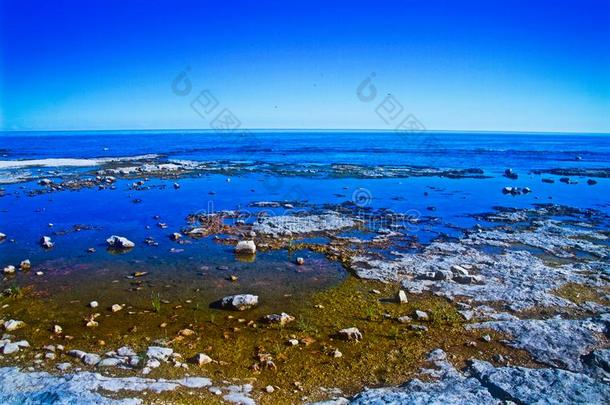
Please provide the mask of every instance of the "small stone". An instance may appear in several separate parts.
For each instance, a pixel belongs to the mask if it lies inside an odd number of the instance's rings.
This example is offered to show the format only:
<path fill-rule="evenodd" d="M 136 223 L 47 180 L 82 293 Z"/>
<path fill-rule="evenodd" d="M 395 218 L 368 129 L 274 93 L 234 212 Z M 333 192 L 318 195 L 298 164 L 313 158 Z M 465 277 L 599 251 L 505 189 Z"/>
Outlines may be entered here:
<path fill-rule="evenodd" d="M 337 349 L 336 349 L 331 353 L 332 357 L 337 358 L 338 358 L 342 357 L 342 353 Z"/>
<path fill-rule="evenodd" d="M 340 337 L 346 340 L 353 340 L 358 341 L 362 339 L 362 334 L 358 329 L 354 327 L 349 327 L 351 328 L 346 328 L 339 331 L 338 334 Z"/>
<path fill-rule="evenodd" d="M 118 355 L 123 357 L 136 356 L 136 352 L 134 350 L 127 346 L 124 346 L 117 349 L 117 353 Z"/>
<path fill-rule="evenodd" d="M 408 303 L 408 300 L 406 294 L 404 290 L 399 290 L 396 297 L 396 301 L 401 304 L 403 304 Z"/>
<path fill-rule="evenodd" d="M 186 337 L 194 335 L 196 333 L 192 330 L 186 328 L 179 331 L 179 335 Z"/>
<path fill-rule="evenodd" d="M 381 293 L 382 292 L 376 289 L 374 289 L 372 290 L 371 291 L 372 294 L 380 295 Z"/>
<path fill-rule="evenodd" d="M 96 365 L 101 361 L 101 359 L 99 355 L 91 353 L 86 353 L 82 358 L 81 360 L 86 364 L 91 366 Z"/>
<path fill-rule="evenodd" d="M 92 320 L 88 320 L 86 323 L 86 326 L 91 328 L 99 326 L 99 323 L 96 321 Z"/>
<path fill-rule="evenodd" d="M 92 247 L 93 248 L 88 248 L 87 251 L 87 253 L 95 253 L 96 251 L 96 249 Z"/>
<path fill-rule="evenodd" d="M 265 392 L 269 393 L 273 393 L 275 390 L 273 386 L 269 385 L 268 384 L 265 388 Z"/>
<path fill-rule="evenodd" d="M 290 346 L 297 346 L 299 343 L 300 342 L 296 339 L 291 339 L 287 341 Z"/>
<path fill-rule="evenodd" d="M 266 315 L 263 319 L 265 322 L 273 324 L 278 324 L 282 326 L 284 326 L 289 323 L 294 321 L 295 319 L 294 317 L 286 313 L 282 312 L 281 314 L 274 314 Z"/>
<path fill-rule="evenodd" d="M 238 254 L 255 254 L 256 252 L 256 246 L 253 240 L 245 240 L 243 241 L 239 241 L 236 246 L 234 251 Z"/>
<path fill-rule="evenodd" d="M 423 311 L 419 310 L 417 310 L 416 309 L 415 314 L 418 320 L 423 321 L 428 321 L 429 319 L 429 317 L 427 313 Z"/>
<path fill-rule="evenodd" d="M 70 363 L 66 362 L 64 363 L 60 363 L 56 365 L 56 368 L 61 371 L 65 371 L 69 369 L 72 365 Z"/>
<path fill-rule="evenodd" d="M 10 319 L 10 320 L 4 323 L 4 327 L 6 331 L 12 331 L 16 330 L 25 326 L 25 323 L 22 321 Z"/>
<path fill-rule="evenodd" d="M 63 328 L 59 325 L 54 325 L 53 328 L 53 332 L 56 334 L 61 334 L 63 332 Z"/>
<path fill-rule="evenodd" d="M 405 324 L 411 322 L 412 318 L 408 316 L 402 316 L 397 318 L 398 322 Z"/>
<path fill-rule="evenodd" d="M 3 270 L 4 274 L 14 274 L 15 272 L 15 266 L 11 265 L 7 265 Z"/>
<path fill-rule="evenodd" d="M 51 239 L 51 238 L 47 236 L 43 236 L 40 240 L 40 244 L 43 248 L 48 249 L 49 249 L 53 248 L 54 244 Z"/>
<path fill-rule="evenodd" d="M 200 354 L 197 354 L 189 360 L 190 362 L 199 366 L 203 366 L 203 365 L 211 363 L 213 360 L 207 355 L 203 353 L 198 353 Z"/>
<path fill-rule="evenodd" d="M 98 368 L 99 367 L 115 367 L 123 363 L 124 362 L 120 359 L 116 358 L 106 358 L 97 363 Z"/>
<path fill-rule="evenodd" d="M 97 301 L 92 301 L 89 303 L 89 307 L 92 308 L 97 308 L 99 305 Z"/>
<path fill-rule="evenodd" d="M 305 261 L 304 258 L 300 257 L 297 257 L 296 260 L 296 264 L 299 265 L 304 265 Z"/>
<path fill-rule="evenodd" d="M 6 343 L 3 348 L 3 354 L 6 354 L 4 355 L 15 353 L 19 351 L 19 347 L 16 343 L 8 342 L 10 343 Z"/>
<path fill-rule="evenodd" d="M 463 267 L 459 265 L 453 265 L 452 264 L 451 269 L 453 273 L 458 275 L 465 276 L 469 275 L 469 272 Z"/>
<path fill-rule="evenodd" d="M 174 189 L 178 189 L 180 188 L 180 184 L 178 183 L 174 183 L 173 185 Z"/>
<path fill-rule="evenodd" d="M 230 275 L 228 278 L 229 281 L 234 282 L 238 281 L 238 277 L 234 275 Z"/>
<path fill-rule="evenodd" d="M 45 274 L 41 271 L 37 271 L 35 274 L 38 276 L 41 276 Z"/>
<path fill-rule="evenodd" d="M 182 235 L 179 233 L 173 233 L 170 235 L 170 239 L 174 241 L 179 241 L 177 240 L 181 239 Z"/>
<path fill-rule="evenodd" d="M 482 338 L 483 340 L 487 342 L 491 342 L 492 339 L 490 335 L 486 334 L 488 335 L 484 335 Z"/>
<path fill-rule="evenodd" d="M 22 271 L 26 271 L 31 269 L 31 263 L 29 259 L 27 259 L 20 262 L 20 268 Z"/>
<path fill-rule="evenodd" d="M 113 304 L 111 308 L 112 312 L 115 313 L 122 310 L 124 308 L 121 305 L 117 304 Z"/>
<path fill-rule="evenodd" d="M 412 325 L 410 326 L 411 330 L 418 331 L 428 331 L 428 328 L 426 326 L 422 325 Z"/>

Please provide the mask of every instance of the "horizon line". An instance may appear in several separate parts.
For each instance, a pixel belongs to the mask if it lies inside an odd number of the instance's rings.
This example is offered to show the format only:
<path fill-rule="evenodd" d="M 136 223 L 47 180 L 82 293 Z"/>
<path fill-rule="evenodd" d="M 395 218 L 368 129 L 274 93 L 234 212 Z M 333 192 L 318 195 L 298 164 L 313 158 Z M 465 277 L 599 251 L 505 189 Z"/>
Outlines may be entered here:
<path fill-rule="evenodd" d="M 167 128 L 159 128 L 155 129 L 58 129 L 42 130 L 38 129 L 34 130 L 23 129 L 9 130 L 0 129 L 0 134 L 19 133 L 61 133 L 70 132 L 72 133 L 83 132 L 159 132 L 163 131 L 174 132 L 186 131 L 187 132 L 196 132 L 232 134 L 238 134 L 245 131 L 259 132 L 264 131 L 277 132 L 370 132 L 416 134 L 422 134 L 427 132 L 436 133 L 450 133 L 454 132 L 477 133 L 529 134 L 547 134 L 586 135 L 610 135 L 610 132 L 588 132 L 566 131 L 538 131 L 516 130 L 484 130 L 462 129 L 427 129 L 420 131 L 397 130 L 384 128 L 378 129 L 356 128 L 246 128 L 230 130 L 226 129 L 222 130 L 218 130 L 210 128 L 179 128 L 175 129 Z"/>

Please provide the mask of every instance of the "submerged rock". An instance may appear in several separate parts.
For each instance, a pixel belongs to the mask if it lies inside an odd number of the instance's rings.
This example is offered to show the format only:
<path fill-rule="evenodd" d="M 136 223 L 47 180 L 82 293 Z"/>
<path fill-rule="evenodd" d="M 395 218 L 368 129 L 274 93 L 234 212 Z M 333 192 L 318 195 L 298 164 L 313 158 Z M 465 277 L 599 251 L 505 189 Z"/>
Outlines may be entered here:
<path fill-rule="evenodd" d="M 247 294 L 239 294 L 225 297 L 221 300 L 220 304 L 222 308 L 240 311 L 246 310 L 254 307 L 258 305 L 258 301 L 259 297 L 255 295 Z"/>
<path fill-rule="evenodd" d="M 27 271 L 31 269 L 31 263 L 29 259 L 27 259 L 22 261 L 21 261 L 20 265 L 20 269 L 23 271 Z"/>

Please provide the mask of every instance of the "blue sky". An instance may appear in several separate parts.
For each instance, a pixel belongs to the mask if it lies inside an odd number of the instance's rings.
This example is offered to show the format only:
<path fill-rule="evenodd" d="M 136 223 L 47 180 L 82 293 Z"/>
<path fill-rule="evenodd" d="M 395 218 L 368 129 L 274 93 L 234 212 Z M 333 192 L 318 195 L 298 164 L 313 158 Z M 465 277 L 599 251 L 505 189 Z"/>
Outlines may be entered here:
<path fill-rule="evenodd" d="M 404 116 L 411 114 L 428 129 L 467 130 L 610 132 L 610 1 L 391 1 L 351 2 L 223 1 L 60 1 L 0 0 L 0 129 L 9 130 L 209 128 L 218 111 L 230 110 L 243 128 L 336 128 L 393 129 Z M 218 104 L 209 116 L 199 116 L 190 103 L 206 89 Z M 377 97 L 365 103 L 356 96 L 357 87 L 372 73 Z M 172 81 L 187 67 L 192 91 L 182 96 L 172 93 Z M 390 113 L 388 97 L 402 106 Z"/>

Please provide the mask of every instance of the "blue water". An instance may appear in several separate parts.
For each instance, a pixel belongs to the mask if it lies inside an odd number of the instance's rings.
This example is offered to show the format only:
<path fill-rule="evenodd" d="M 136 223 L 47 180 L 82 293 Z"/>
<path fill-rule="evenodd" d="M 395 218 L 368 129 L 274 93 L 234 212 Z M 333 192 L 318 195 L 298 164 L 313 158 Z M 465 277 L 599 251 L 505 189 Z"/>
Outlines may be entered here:
<path fill-rule="evenodd" d="M 226 175 L 214 174 L 176 180 L 150 179 L 146 185 L 166 187 L 140 191 L 128 190 L 134 180 L 118 180 L 115 190 L 84 189 L 29 196 L 29 191 L 43 188 L 34 181 L 3 185 L 0 200 L 0 231 L 13 240 L 0 243 L 0 265 L 15 264 L 27 257 L 51 274 L 61 268 L 62 275 L 75 266 L 86 266 L 79 274 L 117 268 L 122 272 L 154 269 L 158 273 L 188 279 L 197 276 L 198 269 L 228 264 L 234 272 L 243 271 L 254 285 L 257 279 L 273 280 L 286 271 L 286 280 L 301 283 L 314 279 L 325 285 L 339 278 L 337 266 L 332 267 L 331 274 L 321 267 L 314 272 L 316 276 L 297 274 L 285 252 L 262 253 L 252 265 L 237 262 L 230 247 L 218 244 L 207 238 L 183 246 L 170 241 L 168 236 L 186 226 L 185 217 L 192 212 L 244 209 L 255 201 L 286 200 L 306 201 L 310 204 L 340 204 L 351 200 L 354 192 L 364 188 L 371 198 L 367 207 L 374 209 L 386 208 L 421 218 L 423 223 L 407 227 L 407 232 L 425 243 L 442 234 L 459 236 L 461 228 L 472 227 L 477 221 L 470 215 L 490 211 L 496 206 L 529 207 L 541 203 L 557 203 L 579 208 L 594 208 L 610 214 L 610 179 L 598 178 L 595 186 L 586 185 L 587 177 L 572 177 L 579 183 L 567 185 L 558 181 L 560 176 L 531 174 L 530 169 L 569 168 L 610 168 L 610 135 L 534 134 L 431 132 L 415 135 L 382 132 L 258 131 L 246 136 L 200 132 L 135 132 L 5 133 L 0 136 L 0 160 L 63 158 L 119 157 L 161 153 L 169 159 L 286 163 L 296 166 L 312 164 L 346 163 L 364 165 L 405 165 L 453 168 L 481 168 L 488 177 L 483 179 L 454 179 L 435 177 L 418 177 L 373 179 L 287 176 L 279 178 L 271 173 L 251 173 L 233 176 L 228 183 Z M 136 249 L 124 255 L 115 256 L 105 251 L 105 239 L 112 234 L 123 235 L 137 243 Z M 531 194 L 517 196 L 503 195 L 501 190 L 503 186 L 531 187 Z M 44 252 L 37 243 L 42 234 L 52 236 L 57 247 Z M 506 179 L 501 173 L 510 166 L 520 175 L 517 180 Z M 160 243 L 158 247 L 145 246 L 142 240 L 151 235 Z M 93 229 L 64 233 L 77 224 L 87 225 Z M 168 225 L 167 229 L 157 228 L 156 214 Z M 556 179 L 554 184 L 542 183 L 541 177 Z M 33 168 L 43 175 L 54 168 Z M 89 246 L 98 249 L 94 254 L 84 253 Z M 314 255 L 302 252 L 313 260 L 324 260 Z M 177 191 L 171 186 L 177 180 L 181 186 Z M 436 222 L 425 221 L 429 216 L 436 217 Z M 170 253 L 171 248 L 183 249 L 177 253 Z M 257 268 L 256 277 L 247 269 Z"/>

